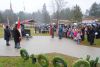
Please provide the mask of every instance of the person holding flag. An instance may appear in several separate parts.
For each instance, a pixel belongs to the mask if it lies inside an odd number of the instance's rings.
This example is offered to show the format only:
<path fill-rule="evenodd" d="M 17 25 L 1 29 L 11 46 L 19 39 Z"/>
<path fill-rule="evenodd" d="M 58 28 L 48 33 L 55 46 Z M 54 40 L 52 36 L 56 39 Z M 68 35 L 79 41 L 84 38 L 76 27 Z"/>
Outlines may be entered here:
<path fill-rule="evenodd" d="M 20 46 L 21 36 L 20 31 L 21 33 L 20 29 L 21 31 L 20 26 L 20 20 L 18 18 L 18 24 L 16 24 L 13 30 L 13 35 L 15 44 L 15 48 L 20 49 L 18 48 L 22 48 Z"/>

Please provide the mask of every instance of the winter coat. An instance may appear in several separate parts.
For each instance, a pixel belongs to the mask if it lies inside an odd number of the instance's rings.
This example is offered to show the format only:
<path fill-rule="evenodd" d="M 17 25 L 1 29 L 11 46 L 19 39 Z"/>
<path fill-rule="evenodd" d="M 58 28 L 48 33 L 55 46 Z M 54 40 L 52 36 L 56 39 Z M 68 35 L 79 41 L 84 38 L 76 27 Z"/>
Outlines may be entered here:
<path fill-rule="evenodd" d="M 76 38 L 77 40 L 81 39 L 81 34 L 79 33 L 78 32 Z"/>
<path fill-rule="evenodd" d="M 5 30 L 4 28 L 4 39 L 8 41 L 9 41 L 11 34 L 10 35 L 10 31 L 7 27 Z"/>
<path fill-rule="evenodd" d="M 93 38 L 95 38 L 95 31 L 93 29 L 89 31 L 89 35 L 90 39 Z"/>
<path fill-rule="evenodd" d="M 64 28 L 60 27 L 58 32 L 60 37 L 61 36 L 63 35 L 63 29 Z"/>
<path fill-rule="evenodd" d="M 17 28 L 14 28 L 13 31 L 13 35 L 15 43 L 16 42 L 20 42 L 20 38 L 18 37 L 20 37 L 20 33 Z"/>

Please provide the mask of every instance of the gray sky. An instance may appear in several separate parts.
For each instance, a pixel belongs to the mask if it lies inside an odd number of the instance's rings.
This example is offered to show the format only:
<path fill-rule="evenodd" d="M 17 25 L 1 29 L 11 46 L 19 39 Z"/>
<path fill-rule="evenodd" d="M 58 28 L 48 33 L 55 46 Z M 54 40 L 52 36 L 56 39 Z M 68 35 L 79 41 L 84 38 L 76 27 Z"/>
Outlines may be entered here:
<path fill-rule="evenodd" d="M 51 2 L 53 1 L 51 0 L 11 0 L 12 6 L 13 11 L 16 12 L 23 11 L 24 9 L 24 5 L 25 7 L 25 12 L 31 13 L 38 10 L 41 10 L 44 3 L 46 3 L 47 9 L 49 12 L 53 12 L 53 8 Z M 79 5 L 83 13 L 84 13 L 86 9 L 89 9 L 94 2 L 100 3 L 100 0 L 64 0 L 68 3 L 67 4 L 66 6 L 71 8 L 75 5 L 77 5 L 75 4 Z M 4 11 L 5 9 L 9 9 L 10 7 L 10 0 L 0 0 L 0 10 Z"/>

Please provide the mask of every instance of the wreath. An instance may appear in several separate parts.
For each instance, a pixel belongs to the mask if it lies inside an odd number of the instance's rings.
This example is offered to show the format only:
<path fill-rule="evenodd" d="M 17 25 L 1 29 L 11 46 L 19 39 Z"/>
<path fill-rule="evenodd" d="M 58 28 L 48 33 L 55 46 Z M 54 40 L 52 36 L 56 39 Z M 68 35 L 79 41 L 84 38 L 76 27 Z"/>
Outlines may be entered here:
<path fill-rule="evenodd" d="M 29 59 L 29 55 L 27 51 L 25 49 L 21 49 L 20 52 L 21 57 L 25 60 L 28 60 Z"/>
<path fill-rule="evenodd" d="M 56 57 L 53 59 L 53 63 L 54 67 L 61 67 L 64 66 L 62 67 L 67 67 L 67 63 L 62 59 L 58 57 Z M 61 66 L 61 65 L 62 65 L 63 66 Z"/>
<path fill-rule="evenodd" d="M 36 59 L 33 53 L 30 57 L 32 59 L 32 63 L 35 64 L 36 63 Z"/>
<path fill-rule="evenodd" d="M 39 64 L 43 67 L 48 67 L 49 65 L 49 63 L 46 57 L 42 55 L 39 55 L 37 59 L 38 59 Z"/>
<path fill-rule="evenodd" d="M 78 59 L 75 63 L 74 61 L 73 67 L 90 67 L 90 63 L 88 61 L 81 59 L 79 61 Z"/>

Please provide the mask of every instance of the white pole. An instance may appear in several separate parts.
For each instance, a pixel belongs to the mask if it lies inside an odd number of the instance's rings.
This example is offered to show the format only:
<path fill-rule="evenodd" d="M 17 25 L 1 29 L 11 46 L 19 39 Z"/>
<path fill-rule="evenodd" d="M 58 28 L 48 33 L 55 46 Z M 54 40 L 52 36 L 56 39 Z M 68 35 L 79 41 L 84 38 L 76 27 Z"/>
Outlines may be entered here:
<path fill-rule="evenodd" d="M 7 23 L 9 27 L 9 18 L 7 16 Z"/>

